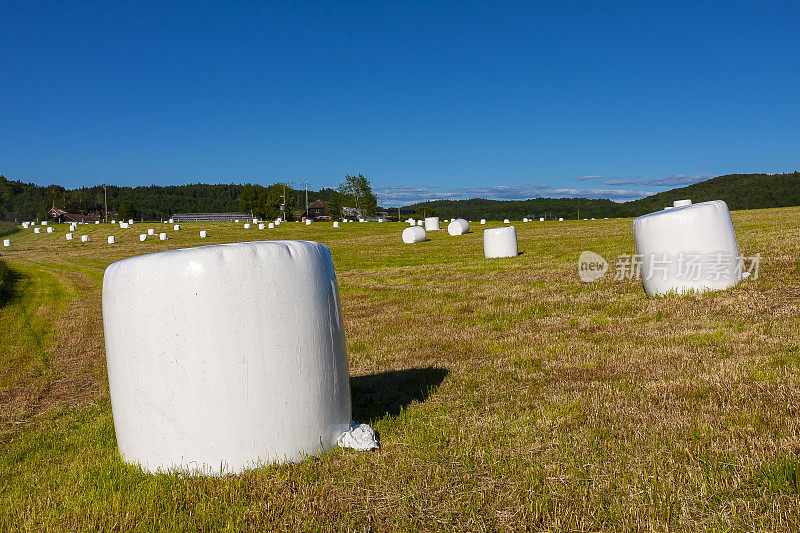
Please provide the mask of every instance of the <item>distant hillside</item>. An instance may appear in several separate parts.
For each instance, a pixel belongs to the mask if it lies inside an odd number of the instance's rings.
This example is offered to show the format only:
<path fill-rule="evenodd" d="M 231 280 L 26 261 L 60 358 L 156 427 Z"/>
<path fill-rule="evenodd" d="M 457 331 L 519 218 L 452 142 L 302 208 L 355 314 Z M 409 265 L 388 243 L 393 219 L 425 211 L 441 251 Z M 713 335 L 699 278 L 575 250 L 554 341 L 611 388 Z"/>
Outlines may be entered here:
<path fill-rule="evenodd" d="M 493 219 L 533 217 L 595 218 L 635 216 L 662 209 L 676 199 L 689 198 L 696 202 L 718 199 L 726 201 L 732 210 L 791 206 L 800 205 L 800 172 L 783 174 L 735 174 L 720 176 L 685 187 L 656 194 L 642 199 L 621 203 L 605 199 L 565 198 L 539 198 L 517 201 L 504 201 L 481 199 L 459 200 L 439 200 L 402 207 L 403 215 L 415 211 L 433 211 L 445 218 L 462 217 L 474 220 L 482 218 Z M 181 212 L 231 212 L 240 210 L 239 197 L 245 184 L 190 184 L 180 186 L 108 187 L 108 206 L 111 213 L 117 212 L 122 202 L 130 201 L 137 213 L 137 218 L 157 219 Z M 53 204 L 69 211 L 84 214 L 103 213 L 104 191 L 100 186 L 69 190 L 53 185 L 45 187 L 19 181 L 11 181 L 0 175 L 0 220 L 25 220 L 48 217 L 48 211 Z M 331 188 L 318 191 L 309 191 L 309 200 L 321 199 L 330 200 L 334 192 Z M 303 206 L 305 200 L 305 191 L 286 189 L 295 205 Z"/>
<path fill-rule="evenodd" d="M 469 219 L 494 219 L 550 216 L 554 217 L 579 218 L 632 217 L 663 209 L 675 200 L 689 198 L 695 203 L 710 200 L 724 200 L 732 210 L 795 206 L 800 205 L 800 172 L 781 174 L 731 174 L 717 177 L 685 187 L 662 192 L 640 199 L 622 203 L 601 199 L 597 200 L 580 198 L 538 198 L 520 201 L 510 201 L 479 199 L 463 200 L 439 200 L 406 206 L 403 210 L 431 210 L 445 218 L 461 217 Z"/>

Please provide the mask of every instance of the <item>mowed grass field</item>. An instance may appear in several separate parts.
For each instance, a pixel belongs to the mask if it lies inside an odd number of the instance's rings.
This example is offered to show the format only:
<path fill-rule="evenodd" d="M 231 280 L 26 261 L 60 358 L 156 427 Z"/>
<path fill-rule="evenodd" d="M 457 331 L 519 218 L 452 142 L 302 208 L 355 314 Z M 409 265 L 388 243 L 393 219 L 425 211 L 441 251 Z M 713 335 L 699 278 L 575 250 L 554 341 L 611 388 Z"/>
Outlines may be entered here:
<path fill-rule="evenodd" d="M 78 227 L 91 242 L 65 241 L 66 227 L 56 226 L 56 233 L 34 235 L 30 229 L 11 236 L 13 247 L 0 250 L 15 274 L 13 291 L 0 309 L 0 530 L 406 530 L 800 530 L 800 207 L 733 213 L 741 253 L 761 254 L 760 277 L 723 292 L 648 299 L 637 280 L 580 282 L 576 262 L 581 250 L 592 250 L 610 259 L 634 251 L 631 219 L 516 223 L 522 255 L 512 259 L 484 260 L 481 225 L 463 237 L 429 231 L 429 241 L 410 246 L 401 242 L 402 223 L 283 225 L 273 230 L 244 229 L 235 224 L 186 224 L 177 233 L 168 225 L 140 223 L 127 231 L 108 225 Z M 371 423 L 380 434 L 381 451 L 367 453 L 338 449 L 300 464 L 267 467 L 238 476 L 203 478 L 175 474 L 149 475 L 122 462 L 116 447 L 105 369 L 100 286 L 105 266 L 129 256 L 191 246 L 268 239 L 311 239 L 330 246 L 337 270 L 346 329 L 355 421 Z M 167 232 L 171 240 L 138 242 L 138 235 L 148 227 Z M 199 229 L 208 229 L 208 239 L 199 239 Z M 110 233 L 119 243 L 105 244 Z"/>

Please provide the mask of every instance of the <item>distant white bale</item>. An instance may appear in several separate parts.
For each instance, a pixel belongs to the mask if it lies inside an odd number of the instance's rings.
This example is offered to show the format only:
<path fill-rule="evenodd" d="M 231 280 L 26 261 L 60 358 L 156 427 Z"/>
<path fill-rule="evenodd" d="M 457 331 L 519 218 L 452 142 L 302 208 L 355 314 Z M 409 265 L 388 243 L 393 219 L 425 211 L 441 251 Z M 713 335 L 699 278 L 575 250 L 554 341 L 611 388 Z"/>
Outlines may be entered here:
<path fill-rule="evenodd" d="M 148 235 L 146 234 L 140 234 L 139 237 L 140 242 L 143 242 L 147 240 Z"/>
<path fill-rule="evenodd" d="M 249 223 L 244 223 L 243 228 L 245 229 L 249 229 L 251 228 L 251 224 Z"/>
<path fill-rule="evenodd" d="M 268 225 L 268 229 L 274 229 L 275 227 L 275 223 L 271 222 Z"/>
<path fill-rule="evenodd" d="M 24 229 L 28 229 L 30 227 L 30 223 L 28 222 L 22 222 L 22 226 Z"/>
<path fill-rule="evenodd" d="M 99 225 L 101 223 L 99 221 L 95 221 L 95 225 Z"/>
<path fill-rule="evenodd" d="M 175 224 L 173 227 L 174 232 L 175 231 L 177 231 L 181 230 L 181 226 L 179 224 Z"/>
<path fill-rule="evenodd" d="M 70 232 L 71 233 L 66 233 L 66 235 L 65 236 L 67 241 L 73 240 L 74 234 Z"/>
<path fill-rule="evenodd" d="M 108 244 L 115 244 L 115 236 L 111 235 L 112 236 L 108 236 L 107 240 Z"/>
<path fill-rule="evenodd" d="M 152 228 L 148 228 L 147 233 L 147 235 L 151 236 L 155 235 L 155 230 Z"/>
<path fill-rule="evenodd" d="M 54 228 L 52 227 L 47 227 L 47 233 L 52 233 L 54 232 Z"/>
<path fill-rule="evenodd" d="M 47 226 L 48 225 L 48 221 L 42 221 L 41 225 L 43 226 Z"/>
<path fill-rule="evenodd" d="M 239 219 L 234 219 L 236 220 L 233 222 L 238 223 L 241 221 Z"/>
<path fill-rule="evenodd" d="M 82 235 L 81 238 L 81 242 L 89 242 L 90 239 L 88 235 Z"/>
<path fill-rule="evenodd" d="M 406 222 L 410 225 L 415 225 L 415 220 L 412 218 L 408 218 Z"/>
<path fill-rule="evenodd" d="M 440 230 L 440 224 L 439 217 L 426 217 L 424 222 L 424 226 L 426 231 L 436 231 Z"/>
<path fill-rule="evenodd" d="M 529 221 L 528 218 L 523 218 L 523 222 L 527 222 Z"/>
<path fill-rule="evenodd" d="M 333 261 L 327 247 L 316 242 L 272 241 L 197 247 L 134 257 L 109 265 L 103 278 L 102 303 L 111 404 L 117 442 L 124 461 L 139 463 L 145 471 L 184 469 L 219 475 L 233 473 L 273 462 L 296 462 L 333 448 L 342 432 L 349 428 L 352 416 L 344 329 Z M 264 320 L 263 309 L 282 309 L 276 318 Z"/>
<path fill-rule="evenodd" d="M 252 221 L 253 224 L 258 224 L 258 220 L 257 218 L 253 218 Z"/>
<path fill-rule="evenodd" d="M 167 240 L 168 238 L 166 233 L 160 233 L 159 235 L 159 239 L 162 241 Z"/>
<path fill-rule="evenodd" d="M 206 238 L 207 236 L 207 231 L 205 230 L 201 230 L 200 233 L 200 238 Z"/>
<path fill-rule="evenodd" d="M 559 221 L 563 221 L 564 219 L 565 218 L 561 217 L 557 220 Z"/>
<path fill-rule="evenodd" d="M 422 227 L 418 226 L 410 227 L 404 229 L 402 233 L 402 238 L 403 242 L 408 244 L 413 243 L 424 241 L 426 238 L 426 231 Z"/>
<path fill-rule="evenodd" d="M 637 217 L 633 222 L 634 239 L 637 254 L 640 258 L 640 270 L 644 289 L 649 296 L 665 294 L 673 291 L 680 294 L 692 291 L 722 290 L 737 284 L 743 277 L 736 236 L 728 208 L 725 202 L 718 200 L 680 206 L 668 211 L 660 211 Z"/>
<path fill-rule="evenodd" d="M 312 220 L 310 219 L 306 219 L 305 222 L 306 225 L 310 225 L 312 224 Z"/>
<path fill-rule="evenodd" d="M 516 230 L 514 226 L 505 226 L 507 227 L 492 228 L 484 230 L 484 253 L 486 258 L 516 257 L 518 255 L 517 238 Z"/>
<path fill-rule="evenodd" d="M 690 199 L 683 199 L 681 200 L 677 200 L 673 202 L 673 207 L 677 208 L 679 207 L 683 207 L 687 206 L 692 205 L 692 200 Z"/>
<path fill-rule="evenodd" d="M 587 218 L 583 218 L 583 221 L 587 221 Z"/>
<path fill-rule="evenodd" d="M 134 220 L 133 219 L 129 219 L 128 222 L 128 224 L 132 225 L 134 224 Z"/>
<path fill-rule="evenodd" d="M 362 223 L 366 222 L 366 220 L 362 218 L 361 219 L 360 217 L 359 222 Z"/>
<path fill-rule="evenodd" d="M 424 221 L 422 220 L 418 220 L 416 224 L 418 226 L 422 226 L 424 225 Z"/>
<path fill-rule="evenodd" d="M 510 223 L 509 219 L 504 219 L 503 223 L 507 224 Z"/>
<path fill-rule="evenodd" d="M 539 221 L 542 222 L 546 221 L 545 220 L 545 218 L 544 217 L 540 217 Z"/>
<path fill-rule="evenodd" d="M 114 219 L 112 219 L 111 223 L 114 224 L 116 224 L 116 220 Z"/>
<path fill-rule="evenodd" d="M 461 235 L 467 233 L 469 230 L 469 223 L 464 219 L 455 219 L 450 222 L 447 228 L 448 232 L 451 236 Z"/>
<path fill-rule="evenodd" d="M 3 242 L 3 246 L 6 247 L 10 247 L 11 245 L 11 240 L 9 239 L 4 239 Z"/>
<path fill-rule="evenodd" d="M 592 216 L 591 220 L 595 220 L 594 216 L 593 218 Z"/>
<path fill-rule="evenodd" d="M 480 219 L 480 223 L 481 225 L 485 225 L 486 223 L 486 219 Z"/>
<path fill-rule="evenodd" d="M 34 229 L 34 233 L 38 234 L 41 233 L 41 228 L 39 227 L 35 227 Z"/>
<path fill-rule="evenodd" d="M 259 223 L 258 225 L 258 229 L 262 230 L 266 227 L 264 223 Z"/>
<path fill-rule="evenodd" d="M 379 223 L 383 223 L 384 221 L 384 219 L 383 218 L 379 218 L 378 221 Z"/>
<path fill-rule="evenodd" d="M 339 228 L 340 226 L 339 227 L 339 223 L 338 221 L 334 221 L 333 223 L 333 227 L 335 228 Z"/>
<path fill-rule="evenodd" d="M 170 218 L 168 222 L 171 224 L 175 223 L 174 222 L 174 219 L 172 218 Z"/>

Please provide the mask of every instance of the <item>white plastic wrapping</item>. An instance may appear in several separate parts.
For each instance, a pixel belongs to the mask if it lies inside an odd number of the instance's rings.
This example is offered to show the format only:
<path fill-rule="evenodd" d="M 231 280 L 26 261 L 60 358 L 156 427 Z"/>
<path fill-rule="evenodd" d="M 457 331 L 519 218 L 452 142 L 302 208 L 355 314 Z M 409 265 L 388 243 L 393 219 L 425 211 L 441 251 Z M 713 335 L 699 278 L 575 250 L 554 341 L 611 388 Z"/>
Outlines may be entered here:
<path fill-rule="evenodd" d="M 46 232 L 48 233 L 52 233 L 54 232 L 54 228 L 51 226 L 49 227 L 47 227 Z"/>
<path fill-rule="evenodd" d="M 634 237 L 644 289 L 649 296 L 664 294 L 673 291 L 680 294 L 692 291 L 720 290 L 733 286 L 742 279 L 741 266 L 735 233 L 729 211 L 725 202 L 720 200 L 680 206 L 638 217 L 633 222 Z"/>
<path fill-rule="evenodd" d="M 268 225 L 268 229 L 274 229 L 275 227 L 275 223 L 271 222 Z"/>
<path fill-rule="evenodd" d="M 424 220 L 424 227 L 426 231 L 436 231 L 440 230 L 440 226 L 439 217 L 426 217 Z"/>
<path fill-rule="evenodd" d="M 486 219 L 480 219 L 480 225 L 485 225 L 486 223 Z"/>
<path fill-rule="evenodd" d="M 260 230 L 264 230 L 266 227 L 264 223 L 259 223 L 258 225 L 258 229 Z"/>
<path fill-rule="evenodd" d="M 402 233 L 402 239 L 404 243 L 408 244 L 425 241 L 426 237 L 426 232 L 422 227 L 418 226 L 410 227 L 404 229 Z"/>
<path fill-rule="evenodd" d="M 455 219 L 449 223 L 447 228 L 449 235 L 453 236 L 462 235 L 469 231 L 469 223 L 464 219 Z"/>
<path fill-rule="evenodd" d="M 11 240 L 9 239 L 4 239 L 3 242 L 3 246 L 6 247 L 10 247 L 11 245 Z"/>
<path fill-rule="evenodd" d="M 510 220 L 508 219 L 504 219 L 503 223 L 505 224 L 509 224 L 510 222 Z"/>
<path fill-rule="evenodd" d="M 124 460 L 140 464 L 147 471 L 178 468 L 216 474 L 240 472 L 263 463 L 297 461 L 336 445 L 338 437 L 350 429 L 351 412 L 349 380 L 343 325 L 334 267 L 329 250 L 319 243 L 299 241 L 273 241 L 207 246 L 133 257 L 110 265 L 103 281 L 103 311 L 111 402 L 118 445 Z M 265 317 L 263 308 L 281 310 Z"/>
<path fill-rule="evenodd" d="M 244 223 L 243 228 L 245 229 L 249 229 L 251 228 L 251 224 L 249 223 Z"/>
<path fill-rule="evenodd" d="M 516 257 L 518 255 L 517 236 L 515 226 L 507 226 L 505 227 L 491 228 L 484 230 L 484 253 L 486 258 Z"/>
<path fill-rule="evenodd" d="M 339 227 L 339 223 L 338 221 L 334 221 L 333 223 L 333 227 L 335 228 L 339 228 L 340 226 Z"/>
<path fill-rule="evenodd" d="M 108 244 L 115 244 L 116 242 L 115 240 L 115 236 L 111 235 L 112 236 L 108 236 L 107 241 Z"/>
<path fill-rule="evenodd" d="M 424 221 L 422 220 L 418 220 L 416 225 L 418 226 L 422 226 L 424 225 Z"/>
<path fill-rule="evenodd" d="M 34 229 L 34 233 L 38 234 L 41 233 L 41 228 L 39 227 L 35 227 Z"/>
<path fill-rule="evenodd" d="M 148 236 L 147 234 L 140 234 L 139 237 L 140 242 L 143 242 L 147 240 Z"/>
<path fill-rule="evenodd" d="M 160 233 L 159 235 L 159 239 L 162 241 L 169 239 L 166 233 Z"/>
<path fill-rule="evenodd" d="M 90 239 L 88 235 L 82 235 L 81 238 L 81 242 L 89 242 Z"/>
<path fill-rule="evenodd" d="M 152 228 L 148 228 L 147 233 L 147 235 L 152 236 L 156 235 L 155 234 L 155 230 Z"/>
<path fill-rule="evenodd" d="M 181 226 L 179 224 L 175 224 L 173 227 L 174 232 L 175 231 L 177 231 L 181 230 Z"/>
<path fill-rule="evenodd" d="M 310 219 L 306 219 L 305 222 L 306 225 L 310 225 L 312 224 L 312 220 Z"/>
<path fill-rule="evenodd" d="M 73 240 L 74 234 L 70 232 L 65 234 L 65 238 L 67 241 L 72 240 Z"/>
<path fill-rule="evenodd" d="M 200 238 L 206 238 L 207 236 L 207 231 L 205 230 L 201 230 L 199 233 Z"/>

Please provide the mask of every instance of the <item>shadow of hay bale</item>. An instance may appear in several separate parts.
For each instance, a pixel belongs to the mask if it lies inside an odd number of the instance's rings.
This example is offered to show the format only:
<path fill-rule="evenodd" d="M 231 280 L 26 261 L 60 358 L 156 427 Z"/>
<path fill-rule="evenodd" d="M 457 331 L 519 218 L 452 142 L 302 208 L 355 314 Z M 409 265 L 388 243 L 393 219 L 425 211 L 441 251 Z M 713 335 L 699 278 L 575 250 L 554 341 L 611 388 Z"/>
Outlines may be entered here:
<path fill-rule="evenodd" d="M 447 370 L 441 368 L 430 367 L 382 372 L 366 376 L 350 377 L 353 417 L 356 422 L 368 422 L 380 419 L 387 415 L 396 416 L 406 407 L 415 401 L 422 402 L 426 400 L 443 381 L 448 374 Z"/>

